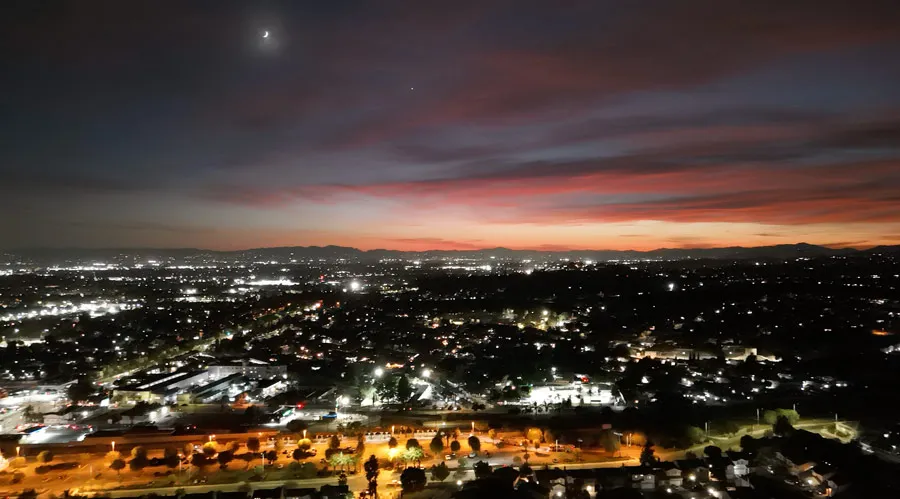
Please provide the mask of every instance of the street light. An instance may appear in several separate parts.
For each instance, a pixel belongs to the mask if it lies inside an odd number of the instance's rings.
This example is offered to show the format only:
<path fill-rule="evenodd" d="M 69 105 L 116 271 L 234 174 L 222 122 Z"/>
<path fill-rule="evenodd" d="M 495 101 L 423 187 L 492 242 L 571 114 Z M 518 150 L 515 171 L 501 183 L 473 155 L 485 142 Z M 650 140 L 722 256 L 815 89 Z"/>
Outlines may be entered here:
<path fill-rule="evenodd" d="M 374 376 L 379 378 L 384 375 L 384 370 L 380 367 L 377 367 L 374 371 Z"/>
<path fill-rule="evenodd" d="M 302 429 L 303 438 L 306 439 L 307 431 L 305 428 L 303 431 Z"/>
<path fill-rule="evenodd" d="M 208 436 L 209 442 L 211 442 L 215 440 L 216 436 L 213 434 Z"/>
<path fill-rule="evenodd" d="M 422 377 L 425 378 L 429 378 L 431 374 L 431 372 L 430 370 L 426 368 L 427 369 L 423 369 L 422 373 Z"/>
<path fill-rule="evenodd" d="M 472 433 L 476 432 L 475 431 L 475 423 L 473 420 L 471 423 Z"/>
<path fill-rule="evenodd" d="M 111 441 L 111 447 L 112 451 L 115 451 L 115 441 Z"/>
<path fill-rule="evenodd" d="M 18 446 L 15 447 L 16 453 L 16 457 L 19 457 L 20 451 L 20 447 Z"/>

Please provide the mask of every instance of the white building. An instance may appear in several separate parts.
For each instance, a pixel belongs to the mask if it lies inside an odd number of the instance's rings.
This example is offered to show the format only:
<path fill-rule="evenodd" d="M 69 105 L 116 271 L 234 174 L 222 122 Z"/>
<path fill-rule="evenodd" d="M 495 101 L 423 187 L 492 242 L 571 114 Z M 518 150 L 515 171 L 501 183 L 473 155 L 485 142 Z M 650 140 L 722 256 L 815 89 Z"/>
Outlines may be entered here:
<path fill-rule="evenodd" d="M 227 364 L 209 366 L 208 371 L 210 379 L 217 379 L 235 374 L 241 374 L 249 379 L 272 379 L 278 377 L 284 377 L 287 373 L 287 367 L 283 365 L 272 365 L 266 362 L 255 359 L 246 359 Z"/>

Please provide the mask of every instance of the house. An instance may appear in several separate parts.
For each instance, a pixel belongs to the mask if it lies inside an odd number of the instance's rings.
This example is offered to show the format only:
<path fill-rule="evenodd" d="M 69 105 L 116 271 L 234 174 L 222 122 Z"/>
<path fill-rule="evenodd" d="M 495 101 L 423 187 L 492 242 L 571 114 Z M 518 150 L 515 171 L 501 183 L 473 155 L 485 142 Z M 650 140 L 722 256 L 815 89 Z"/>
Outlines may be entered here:
<path fill-rule="evenodd" d="M 320 490 L 320 497 L 323 499 L 342 499 L 346 497 L 350 493 L 348 485 L 323 485 Z"/>
<path fill-rule="evenodd" d="M 251 494 L 251 499 L 282 499 L 283 495 L 283 487 L 275 487 L 277 488 L 257 489 L 253 490 Z"/>
<path fill-rule="evenodd" d="M 682 471 L 676 467 L 673 463 L 667 462 L 661 462 L 659 471 L 657 473 L 657 486 L 670 488 L 673 487 L 681 487 L 683 484 L 683 480 Z"/>
<path fill-rule="evenodd" d="M 284 490 L 283 494 L 285 499 L 314 499 L 318 497 L 318 493 L 317 489 L 313 488 L 289 488 Z"/>

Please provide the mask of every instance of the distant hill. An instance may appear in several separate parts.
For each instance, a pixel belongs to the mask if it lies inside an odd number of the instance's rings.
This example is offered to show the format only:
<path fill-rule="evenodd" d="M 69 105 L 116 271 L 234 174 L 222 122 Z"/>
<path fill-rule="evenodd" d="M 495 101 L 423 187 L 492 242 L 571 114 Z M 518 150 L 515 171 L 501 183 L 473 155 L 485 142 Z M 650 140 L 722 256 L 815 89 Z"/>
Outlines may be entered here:
<path fill-rule="evenodd" d="M 659 249 L 647 251 L 625 250 L 567 250 L 557 251 L 517 250 L 499 247 L 476 250 L 452 250 L 406 251 L 380 249 L 368 250 L 339 246 L 307 246 L 258 248 L 234 251 L 218 251 L 190 248 L 155 249 L 145 248 L 121 249 L 37 249 L 0 252 L 0 261 L 26 261 L 41 265 L 69 263 L 133 262 L 155 260 L 162 262 L 195 262 L 212 260 L 235 261 L 273 261 L 284 263 L 291 261 L 325 260 L 374 261 L 385 259 L 421 259 L 452 258 L 482 260 L 492 257 L 499 259 L 532 259 L 536 260 L 559 259 L 590 259 L 595 261 L 713 259 L 739 260 L 744 259 L 788 259 L 804 257 L 884 253 L 900 253 L 900 246 L 881 246 L 866 250 L 847 248 L 837 249 L 803 243 L 770 246 L 676 249 Z"/>

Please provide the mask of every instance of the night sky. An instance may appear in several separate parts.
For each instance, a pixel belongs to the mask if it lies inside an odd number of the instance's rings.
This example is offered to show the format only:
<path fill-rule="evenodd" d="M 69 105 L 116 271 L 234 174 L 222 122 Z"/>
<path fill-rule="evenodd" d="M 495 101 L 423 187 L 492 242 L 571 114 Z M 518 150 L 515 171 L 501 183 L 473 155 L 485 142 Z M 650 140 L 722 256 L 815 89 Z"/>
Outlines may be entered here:
<path fill-rule="evenodd" d="M 198 247 L 225 249 L 284 245 L 339 244 L 363 248 L 460 249 L 500 246 L 535 249 L 696 247 L 804 242 L 857 247 L 900 243 L 900 1 L 754 0 L 341 1 L 98 1 L 56 2 L 4 0 L 0 6 L 0 247 Z"/>

